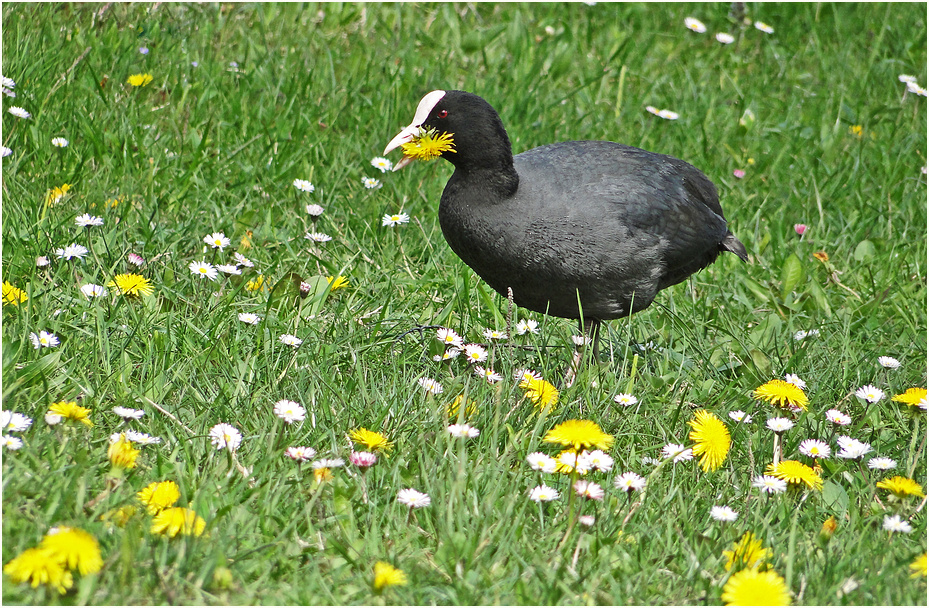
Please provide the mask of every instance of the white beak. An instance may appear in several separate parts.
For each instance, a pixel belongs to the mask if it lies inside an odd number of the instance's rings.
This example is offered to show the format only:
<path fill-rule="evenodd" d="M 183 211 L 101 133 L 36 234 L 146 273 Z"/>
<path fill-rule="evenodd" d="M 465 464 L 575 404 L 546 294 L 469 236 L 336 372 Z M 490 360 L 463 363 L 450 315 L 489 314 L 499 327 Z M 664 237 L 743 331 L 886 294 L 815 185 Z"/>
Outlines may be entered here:
<path fill-rule="evenodd" d="M 419 104 L 414 115 L 413 121 L 391 140 L 387 145 L 384 151 L 385 156 L 392 150 L 412 140 L 414 136 L 418 134 L 420 128 L 436 105 L 444 96 L 446 92 L 442 90 L 436 90 L 425 95 Z M 394 166 L 393 172 L 401 169 L 411 162 L 412 158 L 405 157 Z"/>

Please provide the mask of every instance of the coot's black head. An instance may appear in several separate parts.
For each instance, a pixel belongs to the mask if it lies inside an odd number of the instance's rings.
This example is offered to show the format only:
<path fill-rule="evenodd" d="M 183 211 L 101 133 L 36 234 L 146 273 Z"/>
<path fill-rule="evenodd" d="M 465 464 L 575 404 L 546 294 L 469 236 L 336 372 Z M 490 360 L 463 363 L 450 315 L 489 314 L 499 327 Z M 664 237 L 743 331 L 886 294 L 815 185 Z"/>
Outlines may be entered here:
<path fill-rule="evenodd" d="M 407 146 L 402 160 L 395 165 L 394 170 L 399 170 L 417 158 L 443 157 L 457 167 L 466 171 L 484 168 L 497 170 L 512 167 L 512 155 L 510 142 L 499 115 L 485 100 L 474 94 L 462 91 L 447 91 L 437 90 L 429 93 L 420 101 L 411 124 L 405 128 L 387 144 L 384 154 L 400 146 L 422 142 L 422 155 L 416 147 Z M 428 149 L 432 145 L 436 152 L 430 155 Z M 435 142 L 446 142 L 445 147 Z"/>

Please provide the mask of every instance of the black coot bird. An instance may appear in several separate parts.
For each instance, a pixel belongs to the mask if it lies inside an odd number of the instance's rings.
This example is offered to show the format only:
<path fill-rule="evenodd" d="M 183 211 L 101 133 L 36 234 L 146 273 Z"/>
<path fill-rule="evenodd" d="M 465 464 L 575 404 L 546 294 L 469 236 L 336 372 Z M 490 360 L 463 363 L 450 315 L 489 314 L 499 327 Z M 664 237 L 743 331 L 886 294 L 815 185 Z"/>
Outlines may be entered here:
<path fill-rule="evenodd" d="M 432 91 L 420 101 L 411 124 L 390 141 L 383 154 L 402 146 L 405 156 L 393 169 L 399 170 L 415 158 L 443 157 L 456 167 L 441 196 L 439 219 L 443 234 L 456 254 L 496 291 L 505 296 L 510 288 L 516 305 L 559 317 L 581 319 L 596 346 L 600 321 L 624 317 L 649 307 L 658 291 L 678 283 L 714 262 L 720 252 L 729 251 L 747 261 L 745 246 L 729 231 L 714 184 L 698 169 L 679 159 L 608 141 L 570 141 L 537 147 L 513 157 L 510 141 L 498 114 L 483 98 L 465 91 Z"/>

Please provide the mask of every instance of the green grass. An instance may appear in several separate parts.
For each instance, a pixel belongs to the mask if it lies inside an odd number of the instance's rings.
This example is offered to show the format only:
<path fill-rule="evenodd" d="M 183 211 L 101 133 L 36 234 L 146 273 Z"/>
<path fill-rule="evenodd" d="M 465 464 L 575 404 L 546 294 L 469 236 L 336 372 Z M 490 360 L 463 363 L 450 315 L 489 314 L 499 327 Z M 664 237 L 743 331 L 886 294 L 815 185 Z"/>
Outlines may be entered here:
<path fill-rule="evenodd" d="M 106 566 L 96 575 L 76 576 L 68 596 L 4 579 L 4 603 L 177 604 L 717 604 L 728 574 L 722 553 L 747 530 L 762 538 L 798 604 L 924 604 L 926 581 L 909 579 L 908 563 L 926 551 L 926 507 L 917 498 L 895 505 L 873 484 L 887 474 L 832 457 L 823 463 L 824 491 L 763 497 L 750 483 L 771 460 L 773 436 L 763 422 L 777 413 L 749 397 L 757 385 L 792 372 L 807 381 L 811 407 L 784 437 L 784 456 L 795 457 L 800 440 L 836 437 L 822 413 L 833 407 L 850 413 L 854 423 L 842 431 L 899 462 L 895 473 L 926 483 L 926 415 L 888 399 L 926 380 L 926 99 L 905 93 L 897 75 L 909 73 L 926 85 L 926 17 L 924 4 L 750 4 L 747 16 L 773 25 L 773 36 L 727 17 L 728 5 L 191 5 L 3 4 L 3 74 L 16 80 L 16 99 L 4 97 L 2 144 L 14 150 L 3 162 L 3 278 L 30 295 L 22 306 L 3 305 L 3 408 L 35 418 L 20 451 L 3 450 L 3 564 L 37 543 L 52 525 L 80 526 L 98 538 Z M 431 360 L 441 349 L 425 325 L 450 327 L 476 342 L 485 326 L 506 329 L 507 302 L 489 290 L 447 247 L 437 223 L 436 207 L 451 166 L 441 161 L 382 175 L 368 163 L 410 118 L 422 94 L 439 87 L 468 89 L 487 99 L 502 116 L 516 152 L 565 139 L 609 139 L 686 159 L 716 182 L 732 230 L 750 251 L 750 266 L 730 256 L 659 296 L 651 309 L 608 326 L 599 365 L 590 365 L 542 418 L 511 380 L 514 369 L 532 367 L 557 384 L 570 358 L 574 322 L 516 311 L 541 323 L 534 350 L 495 348 L 493 366 L 505 380 L 489 387 L 456 360 L 447 370 Z M 597 518 L 591 529 L 569 528 L 567 499 L 539 507 L 526 494 L 541 478 L 525 462 L 556 422 L 590 418 L 616 437 L 614 473 L 590 475 L 608 491 L 604 502 L 579 507 Z M 635 509 L 611 484 L 615 473 L 652 471 L 642 460 L 669 442 L 685 443 L 694 406 L 711 409 L 733 430 L 733 448 L 721 470 L 704 474 L 695 462 L 662 466 Z M 152 482 L 171 479 L 208 525 L 204 537 L 167 540 L 149 532 L 149 515 L 112 529 L 99 519 Z M 351 466 L 321 485 L 281 454 L 288 445 L 311 445 L 324 456 L 348 458 L 350 429 L 384 431 L 396 445 L 363 479 Z M 133 427 L 161 438 L 122 479 L 109 481 L 108 436 L 121 428 L 112 406 L 142 407 L 147 415 Z M 88 303 L 78 288 L 129 271 L 127 253 L 144 255 L 156 295 L 136 302 L 113 295 Z M 447 437 L 444 405 L 463 390 L 478 403 L 479 438 L 463 444 Z M 190 261 L 228 262 L 236 248 L 255 262 L 259 271 L 211 282 L 190 276 Z M 77 400 L 90 410 L 94 428 L 49 426 L 42 420 L 50 402 Z M 245 435 L 236 459 L 250 471 L 247 480 L 206 436 L 217 422 L 233 423 Z M 408 573 L 409 585 L 372 594 L 372 565 L 386 560 Z M 279 399 L 295 399 L 308 409 L 306 422 L 284 427 L 271 411 Z M 406 486 L 431 494 L 432 505 L 409 516 L 395 497 Z M 312 227 L 304 206 L 312 201 L 326 208 L 316 227 L 334 239 L 314 247 L 302 237 Z M 880 528 L 888 511 L 911 516 L 912 534 L 890 534 Z M 83 262 L 56 260 L 54 250 L 74 242 L 92 250 Z M 28 335 L 43 329 L 59 336 L 59 348 L 33 350 Z M 869 407 L 853 395 L 864 384 L 876 384 L 888 397 Z M 741 514 L 733 524 L 711 522 L 709 508 L 726 503 Z M 206 251 L 202 238 L 217 230 L 233 239 L 226 252 Z M 429 398 L 415 382 L 424 375 L 440 379 L 446 392 Z M 380 217 L 402 210 L 414 218 L 406 227 L 382 228 Z M 103 228 L 77 228 L 73 219 L 86 211 L 106 219 Z M 46 192 L 66 182 L 73 186 L 65 200 L 47 208 Z M 619 409 L 611 396 L 629 390 L 641 400 L 637 408 Z M 678 111 L 681 119 L 667 122 L 644 111 L 646 104 Z M 260 271 L 275 288 L 271 294 L 244 289 Z M 710 29 L 702 36 L 683 28 L 684 16 L 700 17 Z M 819 540 L 820 527 L 832 515 L 839 525 L 830 542 Z M 328 293 L 325 276 L 348 276 L 350 287 Z M 751 411 L 752 425 L 730 425 L 729 410 Z M 317 191 L 305 195 L 290 185 L 295 178 L 312 180 Z M 903 361 L 895 372 L 877 366 L 880 354 Z M 153 83 L 134 89 L 125 80 L 144 71 Z M 287 332 L 305 341 L 296 351 L 277 341 Z M 311 282 L 311 296 L 299 299 L 294 276 Z M 257 327 L 237 321 L 239 311 L 264 317 Z M 567 497 L 567 477 L 543 476 Z M 5 112 L 13 104 L 33 113 L 26 121 Z M 712 39 L 718 30 L 737 36 L 729 47 Z M 815 328 L 821 335 L 797 342 L 794 332 Z M 364 176 L 381 179 L 381 189 L 363 189 Z M 810 225 L 802 240 L 792 230 L 795 222 Z M 56 135 L 70 140 L 67 149 L 51 147 Z M 36 268 L 36 256 L 50 256 L 51 266 Z M 831 268 L 811 256 L 825 250 Z"/>

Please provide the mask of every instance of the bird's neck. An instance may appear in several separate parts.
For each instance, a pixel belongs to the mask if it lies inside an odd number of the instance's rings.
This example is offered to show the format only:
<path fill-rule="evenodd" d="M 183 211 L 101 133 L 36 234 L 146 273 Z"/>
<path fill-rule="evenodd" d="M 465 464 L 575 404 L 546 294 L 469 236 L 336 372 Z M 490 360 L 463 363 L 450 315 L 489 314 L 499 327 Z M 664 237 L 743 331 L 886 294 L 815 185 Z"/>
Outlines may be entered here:
<path fill-rule="evenodd" d="M 488 162 L 486 158 L 479 166 L 471 163 L 456 165 L 455 171 L 449 181 L 448 186 L 466 188 L 476 192 L 485 191 L 497 195 L 492 198 L 508 198 L 515 194 L 519 185 L 519 177 L 513 164 L 512 155 L 507 159 L 498 159 L 498 163 Z"/>

